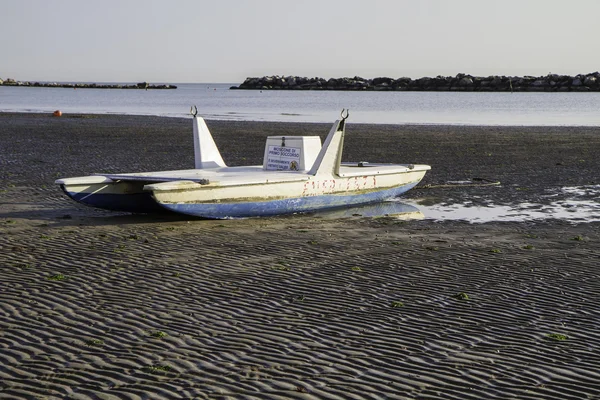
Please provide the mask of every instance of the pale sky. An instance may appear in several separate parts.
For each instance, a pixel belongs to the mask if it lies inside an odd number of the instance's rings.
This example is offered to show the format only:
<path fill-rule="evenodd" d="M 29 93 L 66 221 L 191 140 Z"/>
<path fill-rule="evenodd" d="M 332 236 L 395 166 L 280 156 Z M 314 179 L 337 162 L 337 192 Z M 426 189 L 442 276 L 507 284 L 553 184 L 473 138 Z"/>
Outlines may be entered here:
<path fill-rule="evenodd" d="M 169 83 L 204 82 L 240 83 L 248 76 L 291 75 L 314 77 L 419 77 L 466 73 L 478 76 L 498 75 L 539 76 L 555 73 L 572 75 L 600 71 L 600 0 L 246 0 L 0 0 L 0 77 L 26 81 L 163 82 Z"/>

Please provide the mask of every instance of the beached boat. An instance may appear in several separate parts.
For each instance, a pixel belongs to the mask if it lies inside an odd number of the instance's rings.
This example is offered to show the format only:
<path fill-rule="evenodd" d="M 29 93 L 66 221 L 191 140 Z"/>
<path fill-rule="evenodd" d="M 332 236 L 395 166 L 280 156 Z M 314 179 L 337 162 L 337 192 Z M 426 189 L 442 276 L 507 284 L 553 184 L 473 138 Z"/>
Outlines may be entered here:
<path fill-rule="evenodd" d="M 82 177 L 60 179 L 56 181 L 69 197 L 81 203 L 109 210 L 146 213 L 166 210 L 198 217 L 221 219 L 266 216 L 314 211 L 375 203 L 398 196 L 418 184 L 430 166 L 414 164 L 380 164 L 363 162 L 341 163 L 346 121 L 349 112 L 342 111 L 342 118 L 334 123 L 323 145 L 318 136 L 271 136 L 267 138 L 264 155 L 263 165 L 232 167 L 226 166 L 204 120 L 193 113 L 195 168 L 186 170 L 114 174 L 100 174 Z"/>

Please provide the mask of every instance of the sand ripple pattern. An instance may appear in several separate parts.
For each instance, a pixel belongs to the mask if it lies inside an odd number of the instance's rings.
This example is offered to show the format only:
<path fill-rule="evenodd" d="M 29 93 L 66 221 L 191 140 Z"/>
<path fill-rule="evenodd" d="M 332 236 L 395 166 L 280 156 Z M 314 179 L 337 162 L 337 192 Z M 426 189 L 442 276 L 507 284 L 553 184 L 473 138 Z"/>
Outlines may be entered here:
<path fill-rule="evenodd" d="M 240 221 L 187 221 L 147 217 L 111 216 L 71 205 L 69 218 L 63 216 L 67 200 L 55 199 L 47 208 L 39 207 L 40 219 L 3 218 L 0 239 L 0 398 L 93 399 L 206 399 L 435 399 L 589 399 L 600 398 L 600 282 L 597 229 L 581 238 L 579 228 L 558 223 L 544 227 L 543 233 L 516 224 L 462 225 L 457 232 L 449 224 L 371 220 L 325 221 L 312 216 Z M 50 208 L 56 215 L 43 219 Z"/>

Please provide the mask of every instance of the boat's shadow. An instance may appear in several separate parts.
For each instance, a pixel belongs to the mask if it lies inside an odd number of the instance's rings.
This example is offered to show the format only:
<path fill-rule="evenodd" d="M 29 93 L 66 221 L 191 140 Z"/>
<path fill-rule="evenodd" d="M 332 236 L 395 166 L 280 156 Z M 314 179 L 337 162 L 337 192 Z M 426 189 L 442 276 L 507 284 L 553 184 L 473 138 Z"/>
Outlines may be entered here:
<path fill-rule="evenodd" d="M 112 212 L 103 210 L 84 207 L 70 208 L 33 208 L 14 210 L 4 212 L 0 212 L 0 219 L 2 219 L 8 224 L 16 223 L 17 220 L 24 220 L 44 226 L 78 226 L 111 225 L 148 224 L 176 222 L 194 220 L 195 218 L 170 212 L 150 214 L 140 214 L 120 212 Z"/>
<path fill-rule="evenodd" d="M 175 223 L 189 221 L 211 221 L 209 220 L 170 212 L 147 214 L 141 214 L 107 211 L 83 206 L 79 207 L 51 207 L 47 206 L 39 208 L 32 207 L 4 212 L 0 212 L 0 218 L 6 221 L 25 220 L 38 225 L 56 227 L 118 225 L 149 224 Z M 335 219 L 362 218 L 392 217 L 402 219 L 422 219 L 423 215 L 418 208 L 413 205 L 397 201 L 387 201 L 385 202 L 354 207 L 347 207 L 317 212 L 294 214 L 285 216 L 253 218 L 264 220 L 276 218 L 283 218 L 290 219 L 310 217 L 330 220 Z"/>

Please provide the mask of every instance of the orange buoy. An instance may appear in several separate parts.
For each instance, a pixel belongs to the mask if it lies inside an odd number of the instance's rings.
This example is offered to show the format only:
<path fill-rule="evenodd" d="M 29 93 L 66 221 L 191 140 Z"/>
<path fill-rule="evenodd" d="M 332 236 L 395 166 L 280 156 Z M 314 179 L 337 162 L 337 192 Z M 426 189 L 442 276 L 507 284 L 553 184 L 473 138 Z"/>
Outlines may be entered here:
<path fill-rule="evenodd" d="M 62 112 L 59 110 L 57 110 L 53 112 L 53 116 L 59 117 L 62 116 Z"/>

